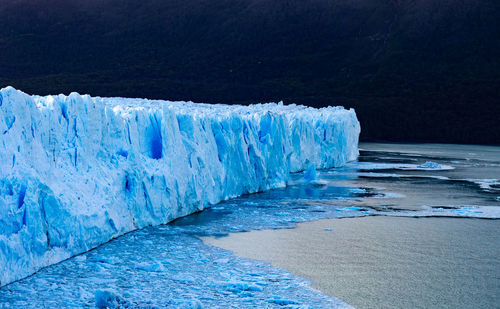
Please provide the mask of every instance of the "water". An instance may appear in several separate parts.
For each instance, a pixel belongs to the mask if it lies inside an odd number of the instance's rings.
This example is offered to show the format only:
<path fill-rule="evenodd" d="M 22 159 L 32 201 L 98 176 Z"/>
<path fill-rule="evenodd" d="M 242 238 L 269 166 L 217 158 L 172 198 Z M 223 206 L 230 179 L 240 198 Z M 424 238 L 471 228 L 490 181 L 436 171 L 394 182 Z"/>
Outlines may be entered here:
<path fill-rule="evenodd" d="M 441 218 L 411 218 L 378 216 L 358 218 L 331 219 L 299 224 L 297 229 L 269 230 L 233 234 L 229 237 L 204 239 L 207 243 L 233 251 L 239 256 L 268 261 L 275 266 L 289 270 L 293 273 L 313 280 L 313 287 L 342 299 L 359 309 L 368 308 L 497 308 L 500 301 L 500 220 Z"/>
<path fill-rule="evenodd" d="M 499 206 L 500 202 L 497 198 L 500 194 L 500 147 L 467 145 L 413 144 L 361 144 L 362 152 L 361 162 L 390 163 L 420 163 L 424 161 L 430 161 L 453 167 L 449 170 L 406 171 L 396 170 L 378 170 L 379 174 L 390 174 L 377 180 L 369 175 L 361 176 L 354 181 L 355 185 L 375 187 L 380 186 L 385 187 L 387 191 L 394 191 L 405 196 L 405 198 L 397 200 L 396 208 L 419 209 L 421 205 L 436 206 L 479 205 Z M 428 177 L 438 177 L 432 180 Z M 374 205 L 372 200 L 369 205 Z M 409 178 L 399 178 L 405 176 Z"/>
<path fill-rule="evenodd" d="M 287 188 L 247 196 L 222 203 L 200 213 L 177 220 L 171 224 L 132 232 L 85 254 L 46 268 L 34 275 L 0 289 L 0 307 L 41 308 L 93 307 L 106 297 L 120 307 L 139 308 L 196 308 L 202 306 L 206 308 L 255 308 L 278 307 L 315 308 L 348 307 L 342 301 L 311 288 L 311 282 L 265 262 L 235 256 L 229 251 L 203 243 L 199 237 L 221 237 L 233 233 L 254 230 L 292 228 L 300 222 L 329 218 L 357 218 L 377 215 L 388 216 L 421 217 L 438 216 L 500 218 L 500 147 L 433 145 L 405 145 L 363 144 L 361 159 L 342 168 L 318 172 L 318 180 L 307 183 L 300 174 L 294 176 Z M 485 247 L 478 242 L 476 250 L 481 251 Z M 440 168 L 433 164 L 421 165 L 429 161 L 439 164 Z M 420 237 L 427 238 L 425 228 Z M 474 219 L 479 222 L 498 222 Z M 301 264 L 309 265 L 307 259 Z"/>

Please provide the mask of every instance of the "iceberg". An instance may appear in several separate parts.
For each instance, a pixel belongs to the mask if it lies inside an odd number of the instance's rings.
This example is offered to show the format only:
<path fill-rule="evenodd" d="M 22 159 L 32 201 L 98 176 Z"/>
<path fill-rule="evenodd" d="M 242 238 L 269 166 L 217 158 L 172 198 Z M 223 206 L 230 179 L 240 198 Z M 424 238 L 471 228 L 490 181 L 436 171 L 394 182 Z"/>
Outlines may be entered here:
<path fill-rule="evenodd" d="M 304 175 L 304 179 L 308 182 L 311 182 L 317 179 L 317 173 L 314 165 L 313 164 L 305 171 Z"/>
<path fill-rule="evenodd" d="M 148 226 L 164 224 L 233 197 L 285 186 L 291 173 L 305 170 L 312 165 L 320 169 L 337 167 L 357 158 L 360 127 L 354 111 L 338 107 L 316 109 L 303 106 L 270 103 L 247 106 L 215 105 L 140 99 L 90 97 L 85 95 L 30 96 L 11 87 L 0 89 L 0 286 L 30 275 L 42 268 L 91 249 L 125 233 Z"/>

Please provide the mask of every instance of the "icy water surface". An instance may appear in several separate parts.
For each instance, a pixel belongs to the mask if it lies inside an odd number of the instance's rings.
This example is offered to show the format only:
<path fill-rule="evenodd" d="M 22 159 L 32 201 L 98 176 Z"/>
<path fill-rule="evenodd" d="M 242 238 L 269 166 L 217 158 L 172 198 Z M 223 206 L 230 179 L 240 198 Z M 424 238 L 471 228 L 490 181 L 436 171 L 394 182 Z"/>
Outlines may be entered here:
<path fill-rule="evenodd" d="M 312 308 L 348 307 L 346 303 L 310 288 L 310 282 L 264 262 L 235 256 L 229 251 L 205 244 L 199 238 L 204 236 L 221 237 L 230 233 L 264 229 L 292 228 L 299 222 L 330 218 L 361 217 L 375 215 L 423 217 L 432 216 L 500 218 L 500 147 L 433 145 L 403 145 L 363 144 L 359 162 L 353 162 L 342 168 L 318 172 L 318 179 L 307 183 L 301 174 L 295 175 L 287 188 L 247 196 L 221 203 L 200 213 L 180 219 L 168 225 L 145 229 L 127 234 L 87 253 L 47 268 L 30 277 L 0 289 L 0 308 L 53 308 L 109 306 L 135 308 L 263 308 L 271 307 Z"/>

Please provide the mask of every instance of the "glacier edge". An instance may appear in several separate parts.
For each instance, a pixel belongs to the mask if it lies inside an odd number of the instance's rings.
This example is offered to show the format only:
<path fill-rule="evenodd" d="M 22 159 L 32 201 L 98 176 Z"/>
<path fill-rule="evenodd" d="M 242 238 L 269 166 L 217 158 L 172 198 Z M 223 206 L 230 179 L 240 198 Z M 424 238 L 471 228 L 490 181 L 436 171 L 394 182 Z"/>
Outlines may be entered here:
<path fill-rule="evenodd" d="M 317 168 L 337 167 L 357 158 L 360 127 L 354 111 L 336 107 L 317 109 L 300 106 L 269 103 L 246 106 L 214 105 L 141 99 L 103 98 L 76 94 L 40 97 L 28 95 L 11 87 L 0 89 L 0 286 L 25 277 L 44 267 L 93 248 L 125 233 L 145 226 L 162 224 L 203 209 L 228 198 L 270 189 L 286 185 L 290 173 L 304 170 L 313 165 Z"/>

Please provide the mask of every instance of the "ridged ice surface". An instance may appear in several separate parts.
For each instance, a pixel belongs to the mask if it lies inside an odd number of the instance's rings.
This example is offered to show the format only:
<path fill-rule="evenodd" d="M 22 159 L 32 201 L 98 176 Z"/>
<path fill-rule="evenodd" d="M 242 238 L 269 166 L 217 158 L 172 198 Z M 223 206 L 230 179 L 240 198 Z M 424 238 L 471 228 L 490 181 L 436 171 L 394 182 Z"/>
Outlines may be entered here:
<path fill-rule="evenodd" d="M 203 209 L 208 206 L 238 195 L 285 186 L 291 172 L 308 169 L 313 165 L 317 168 L 337 167 L 357 158 L 360 127 L 354 111 L 335 108 L 316 109 L 293 105 L 263 104 L 246 107 L 116 98 L 94 98 L 73 93 L 68 96 L 30 96 L 11 87 L 0 90 L 0 286 L 33 273 L 43 267 L 88 250 L 124 233 L 150 225 L 158 225 Z"/>

